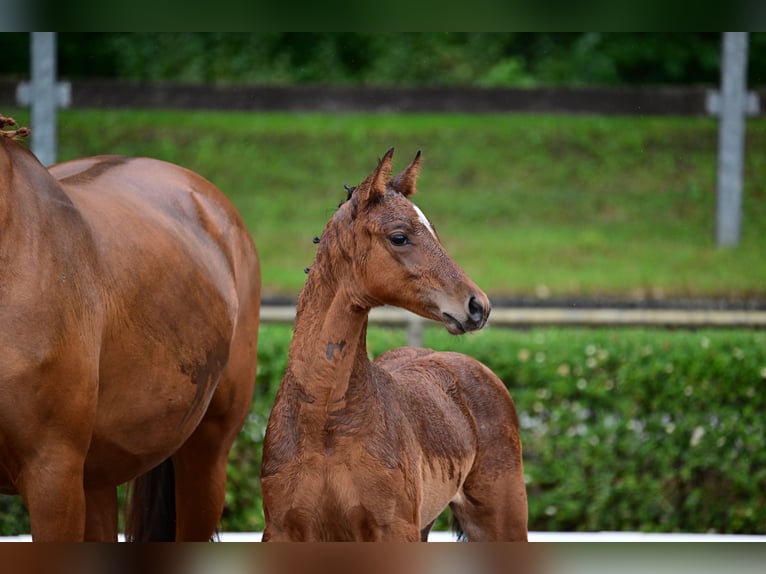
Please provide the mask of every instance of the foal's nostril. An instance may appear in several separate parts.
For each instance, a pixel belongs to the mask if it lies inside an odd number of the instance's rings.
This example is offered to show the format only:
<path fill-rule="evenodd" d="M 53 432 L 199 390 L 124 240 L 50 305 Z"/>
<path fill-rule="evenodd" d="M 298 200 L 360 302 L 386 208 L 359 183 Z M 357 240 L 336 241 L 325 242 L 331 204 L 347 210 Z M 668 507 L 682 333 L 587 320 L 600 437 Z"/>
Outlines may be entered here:
<path fill-rule="evenodd" d="M 480 301 L 475 297 L 471 296 L 468 303 L 468 310 L 470 318 L 474 321 L 477 322 L 481 321 L 484 317 L 484 307 Z"/>

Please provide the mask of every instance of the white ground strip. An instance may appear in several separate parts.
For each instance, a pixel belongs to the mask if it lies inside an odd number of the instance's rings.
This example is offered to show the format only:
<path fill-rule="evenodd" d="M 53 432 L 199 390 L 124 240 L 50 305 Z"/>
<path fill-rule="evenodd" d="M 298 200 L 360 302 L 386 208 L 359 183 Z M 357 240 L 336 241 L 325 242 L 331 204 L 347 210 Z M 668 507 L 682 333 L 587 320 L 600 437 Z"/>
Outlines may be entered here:
<path fill-rule="evenodd" d="M 719 534 L 689 533 L 651 533 L 629 532 L 529 532 L 529 542 L 536 542 L 755 542 L 766 543 L 766 535 L 741 535 Z M 260 542 L 262 532 L 227 532 L 220 534 L 220 542 Z M 429 537 L 429 542 L 450 542 L 456 540 L 451 532 L 432 532 Z M 0 542 L 31 542 L 31 535 L 24 535 L 0 537 Z"/>

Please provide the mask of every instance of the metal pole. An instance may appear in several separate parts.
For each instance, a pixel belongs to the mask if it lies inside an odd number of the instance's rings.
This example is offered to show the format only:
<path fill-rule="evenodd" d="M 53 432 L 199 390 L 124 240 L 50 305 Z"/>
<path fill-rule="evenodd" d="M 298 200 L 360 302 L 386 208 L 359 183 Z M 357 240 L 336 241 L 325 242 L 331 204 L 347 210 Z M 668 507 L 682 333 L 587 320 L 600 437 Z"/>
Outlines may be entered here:
<path fill-rule="evenodd" d="M 57 146 L 57 126 L 56 113 L 58 102 L 58 93 L 56 83 L 56 34 L 52 32 L 32 32 L 31 37 L 31 124 L 32 131 L 31 149 L 43 165 L 49 165 L 56 162 Z"/>
<path fill-rule="evenodd" d="M 419 317 L 410 313 L 407 322 L 406 336 L 407 346 L 414 347 L 423 347 L 423 320 Z"/>
<path fill-rule="evenodd" d="M 717 193 L 717 246 L 737 246 L 740 239 L 742 208 L 743 169 L 745 130 L 745 118 L 747 102 L 746 81 L 748 34 L 744 32 L 728 32 L 723 34 L 722 57 L 718 160 Z"/>

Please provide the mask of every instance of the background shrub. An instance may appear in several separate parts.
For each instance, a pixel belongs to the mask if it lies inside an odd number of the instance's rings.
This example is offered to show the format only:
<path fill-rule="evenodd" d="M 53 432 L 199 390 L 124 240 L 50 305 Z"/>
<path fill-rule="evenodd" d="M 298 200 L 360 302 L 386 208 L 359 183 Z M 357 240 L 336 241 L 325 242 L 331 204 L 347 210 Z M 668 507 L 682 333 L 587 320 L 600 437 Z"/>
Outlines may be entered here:
<path fill-rule="evenodd" d="M 766 429 L 762 404 L 766 382 L 766 351 L 763 332 L 710 331 L 684 332 L 641 330 L 544 330 L 506 333 L 468 340 L 469 353 L 492 366 L 509 387 L 520 412 L 530 507 L 531 530 L 610 530 L 715 532 L 764 532 L 766 528 L 766 458 L 761 447 Z M 445 341 L 442 333 L 433 333 L 437 343 Z"/>
<path fill-rule="evenodd" d="M 721 33 L 613 33 L 585 32 L 569 33 L 451 33 L 431 32 L 409 33 L 178 33 L 156 32 L 132 33 L 70 33 L 59 33 L 59 71 L 66 78 L 116 78 L 146 81 L 167 81 L 207 83 L 395 85 L 471 85 L 494 86 L 579 85 L 715 84 L 719 83 Z M 29 72 L 29 41 L 27 33 L 5 33 L 0 36 L 0 50 L 4 55 L 3 75 L 26 76 Z M 766 33 L 751 32 L 748 73 L 750 82 L 762 85 L 766 66 Z"/>
<path fill-rule="evenodd" d="M 520 414 L 530 513 L 530 529 L 542 531 L 599 530 L 766 533 L 766 454 L 762 448 L 766 427 L 763 415 L 766 396 L 766 333 L 731 330 L 668 331 L 644 329 L 571 329 L 491 330 L 458 339 L 437 328 L 428 328 L 425 333 L 425 346 L 462 351 L 489 365 L 507 384 Z M 272 400 L 284 369 L 290 331 L 287 327 L 263 326 L 261 340 L 258 388 L 254 411 L 233 452 L 225 528 L 262 528 L 262 513 L 257 479 L 261 440 Z M 372 328 L 368 348 L 374 356 L 391 347 L 404 344 L 404 332 Z"/>

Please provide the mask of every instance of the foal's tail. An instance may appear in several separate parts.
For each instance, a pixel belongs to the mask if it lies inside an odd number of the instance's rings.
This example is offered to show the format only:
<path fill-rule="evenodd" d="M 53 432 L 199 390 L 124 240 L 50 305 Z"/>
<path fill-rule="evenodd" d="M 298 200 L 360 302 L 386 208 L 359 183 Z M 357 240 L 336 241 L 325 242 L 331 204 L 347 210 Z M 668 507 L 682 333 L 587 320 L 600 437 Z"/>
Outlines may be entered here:
<path fill-rule="evenodd" d="M 451 518 L 451 529 L 456 541 L 460 542 L 464 542 L 468 541 L 468 539 L 457 516 L 453 510 Z"/>
<path fill-rule="evenodd" d="M 174 541 L 176 533 L 176 515 L 174 469 L 172 461 L 169 457 L 164 462 L 133 481 L 132 492 L 126 514 L 125 536 L 127 541 L 141 542 L 158 541 Z"/>

